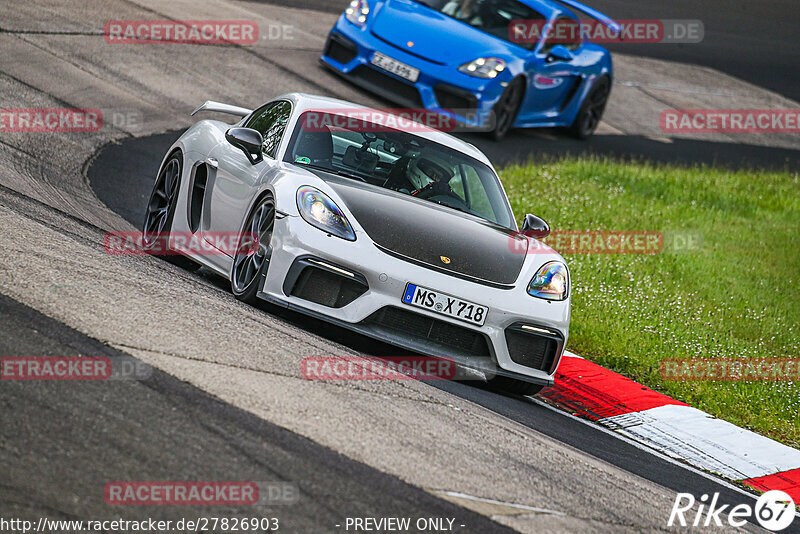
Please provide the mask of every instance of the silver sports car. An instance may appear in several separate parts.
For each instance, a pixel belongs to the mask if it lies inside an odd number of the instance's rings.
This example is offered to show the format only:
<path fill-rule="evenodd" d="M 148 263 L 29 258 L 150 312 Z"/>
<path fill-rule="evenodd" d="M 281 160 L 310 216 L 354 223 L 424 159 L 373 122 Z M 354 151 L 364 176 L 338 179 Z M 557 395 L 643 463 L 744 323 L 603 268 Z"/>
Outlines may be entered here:
<path fill-rule="evenodd" d="M 229 279 L 236 298 L 253 303 L 260 299 L 316 317 L 409 350 L 432 356 L 451 358 L 501 388 L 519 394 L 531 394 L 552 383 L 567 340 L 570 315 L 570 275 L 563 258 L 538 240 L 550 232 L 545 221 L 527 214 L 519 231 L 500 180 L 486 156 L 473 146 L 450 135 L 384 112 L 333 99 L 294 93 L 275 98 L 255 111 L 209 101 L 196 110 L 233 114 L 241 119 L 234 125 L 214 120 L 200 120 L 178 139 L 164 157 L 147 209 L 143 241 L 151 244 L 165 235 L 193 236 L 205 245 L 181 250 L 194 264 L 201 264 Z M 220 245 L 219 235 L 239 235 L 236 247 Z"/>

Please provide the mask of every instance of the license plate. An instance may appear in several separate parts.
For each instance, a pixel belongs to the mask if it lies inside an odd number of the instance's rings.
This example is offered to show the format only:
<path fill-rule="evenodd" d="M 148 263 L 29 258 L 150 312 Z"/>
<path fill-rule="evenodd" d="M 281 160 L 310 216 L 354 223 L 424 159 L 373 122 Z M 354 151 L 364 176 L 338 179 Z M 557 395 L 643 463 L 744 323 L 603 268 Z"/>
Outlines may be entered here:
<path fill-rule="evenodd" d="M 473 324 L 481 326 L 485 323 L 488 308 L 438 291 L 422 287 L 408 282 L 402 299 L 403 303 L 432 311 L 439 314 L 455 318 Z"/>
<path fill-rule="evenodd" d="M 415 83 L 418 79 L 420 71 L 417 69 L 383 54 L 379 52 L 375 52 L 370 60 L 372 64 L 382 69 Z"/>

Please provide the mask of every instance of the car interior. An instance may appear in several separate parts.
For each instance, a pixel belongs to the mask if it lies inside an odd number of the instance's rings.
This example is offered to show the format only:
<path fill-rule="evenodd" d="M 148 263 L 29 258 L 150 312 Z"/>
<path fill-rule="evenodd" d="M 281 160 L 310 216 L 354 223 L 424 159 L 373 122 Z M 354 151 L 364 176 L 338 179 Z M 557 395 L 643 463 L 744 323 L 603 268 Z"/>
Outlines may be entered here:
<path fill-rule="evenodd" d="M 327 125 L 338 121 L 324 121 L 322 126 L 311 128 L 298 126 L 286 154 L 286 162 L 322 170 L 427 200 L 501 224 L 497 213 L 506 212 L 505 208 L 500 206 L 502 195 L 494 173 L 485 165 L 470 157 L 416 135 L 364 122 L 357 128 L 345 128 Z M 297 124 L 304 124 L 302 117 Z"/>

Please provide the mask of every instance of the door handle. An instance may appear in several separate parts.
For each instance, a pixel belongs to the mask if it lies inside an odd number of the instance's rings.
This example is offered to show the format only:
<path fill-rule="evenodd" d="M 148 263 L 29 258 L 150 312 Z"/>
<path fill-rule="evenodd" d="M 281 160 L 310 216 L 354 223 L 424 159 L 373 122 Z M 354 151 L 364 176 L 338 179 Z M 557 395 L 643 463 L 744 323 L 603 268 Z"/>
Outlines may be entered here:
<path fill-rule="evenodd" d="M 210 167 L 214 169 L 217 169 L 219 164 L 217 159 L 209 157 L 205 161 L 206 164 Z"/>

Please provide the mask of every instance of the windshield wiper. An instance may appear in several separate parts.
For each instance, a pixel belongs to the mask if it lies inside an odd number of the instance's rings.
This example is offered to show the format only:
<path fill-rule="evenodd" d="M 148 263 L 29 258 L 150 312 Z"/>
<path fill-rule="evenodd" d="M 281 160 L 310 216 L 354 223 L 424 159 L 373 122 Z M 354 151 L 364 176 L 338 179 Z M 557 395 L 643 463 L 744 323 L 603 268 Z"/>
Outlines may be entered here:
<path fill-rule="evenodd" d="M 334 172 L 338 175 L 355 179 L 357 179 L 365 183 L 369 183 L 369 181 L 365 178 L 357 174 L 348 172 L 348 171 L 335 170 L 332 172 Z"/>

